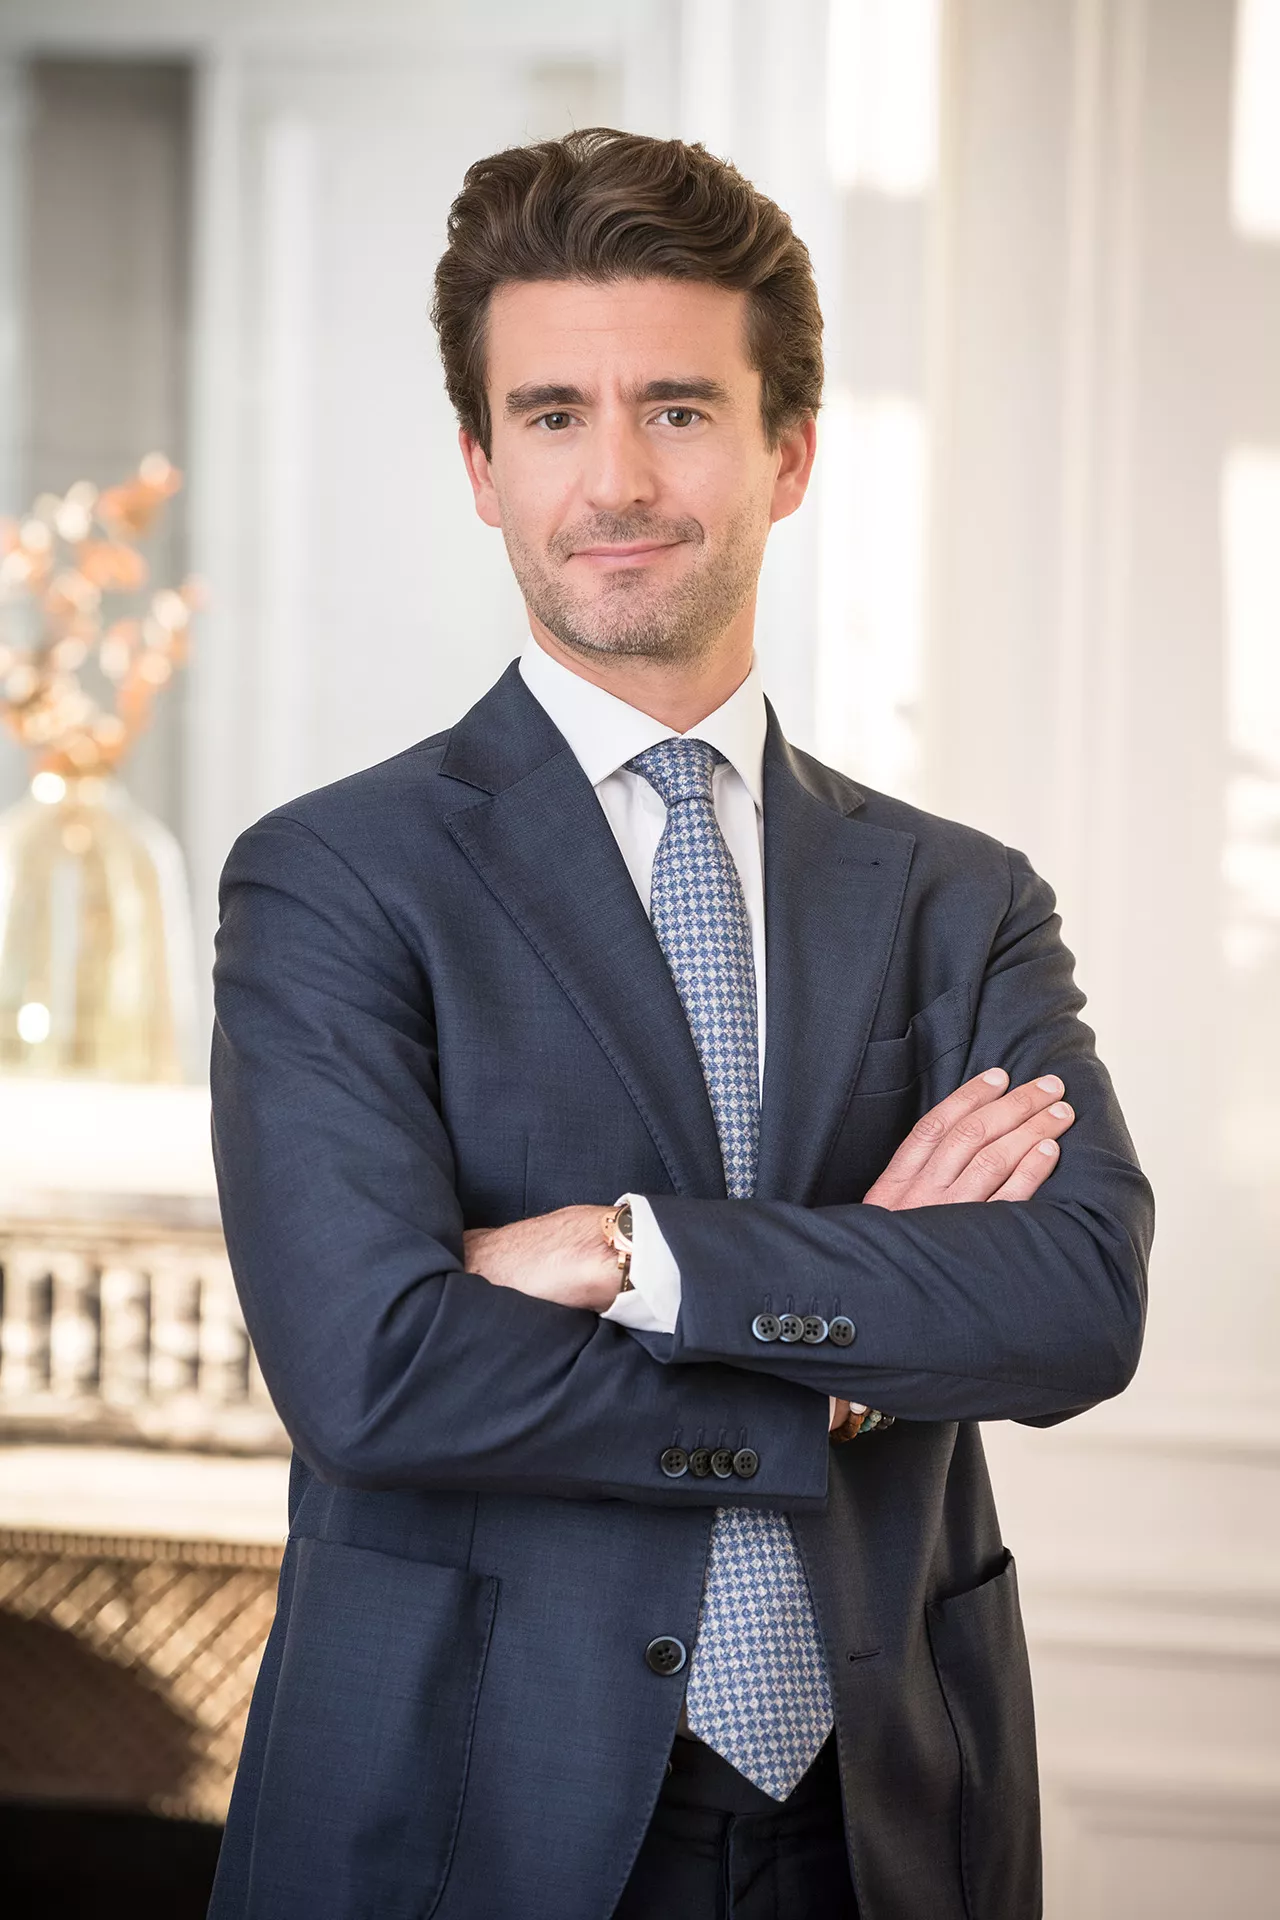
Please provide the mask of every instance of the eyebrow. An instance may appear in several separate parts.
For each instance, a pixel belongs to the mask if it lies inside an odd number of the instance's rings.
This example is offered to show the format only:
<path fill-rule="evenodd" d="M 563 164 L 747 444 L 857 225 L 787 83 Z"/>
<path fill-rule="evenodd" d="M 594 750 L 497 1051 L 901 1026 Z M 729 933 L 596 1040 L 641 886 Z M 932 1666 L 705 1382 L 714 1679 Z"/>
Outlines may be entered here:
<path fill-rule="evenodd" d="M 716 380 L 699 377 L 666 377 L 650 381 L 625 393 L 624 398 L 632 404 L 646 404 L 661 401 L 670 403 L 696 401 L 726 405 L 730 399 L 729 390 Z M 557 384 L 531 384 L 511 390 L 506 396 L 505 411 L 508 417 L 523 415 L 532 411 L 585 406 L 590 404 L 590 397 L 577 386 Z"/>

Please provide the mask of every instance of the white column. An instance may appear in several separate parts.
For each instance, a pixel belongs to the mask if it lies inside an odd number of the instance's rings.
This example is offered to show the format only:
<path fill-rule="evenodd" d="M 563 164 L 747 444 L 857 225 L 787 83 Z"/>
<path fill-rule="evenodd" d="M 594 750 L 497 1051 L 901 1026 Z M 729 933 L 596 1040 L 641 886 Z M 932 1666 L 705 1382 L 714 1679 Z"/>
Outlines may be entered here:
<path fill-rule="evenodd" d="M 23 498 L 23 438 L 25 430 L 25 409 L 22 398 L 22 343 L 20 337 L 24 238 L 21 219 L 23 162 L 26 128 L 25 100 L 20 60 L 0 52 L 0 514 L 17 514 L 28 504 Z M 20 796 L 28 777 L 27 754 L 5 734 L 0 733 L 0 808 Z"/>
<path fill-rule="evenodd" d="M 1280 1068 L 1280 903 L 1270 847 L 1280 810 L 1280 687 L 1262 631 L 1280 598 L 1280 467 L 1280 280 L 1274 243 L 1232 228 L 1233 9 L 1212 0 L 952 0 L 947 47 L 934 366 L 935 452 L 923 770 L 927 803 L 1023 846 L 1056 886 L 1098 1034 L 1158 1198 L 1148 1349 L 1136 1384 L 1121 1401 L 1045 1434 L 999 1428 L 987 1434 L 1005 1534 L 1018 1553 L 1035 1669 L 1045 1787 L 1048 1911 L 1059 1920 L 1111 1920 L 1149 1912 L 1186 1920 L 1210 1903 L 1260 1914 L 1280 1866 L 1280 1772 L 1275 1515 L 1280 1504 L 1280 1344 L 1275 1085 Z"/>

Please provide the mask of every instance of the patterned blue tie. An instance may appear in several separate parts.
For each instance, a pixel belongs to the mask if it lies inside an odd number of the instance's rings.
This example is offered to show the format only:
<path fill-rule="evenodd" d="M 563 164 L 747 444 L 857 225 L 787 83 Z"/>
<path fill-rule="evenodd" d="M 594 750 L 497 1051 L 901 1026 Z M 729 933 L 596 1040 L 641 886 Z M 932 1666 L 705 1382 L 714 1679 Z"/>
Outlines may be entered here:
<path fill-rule="evenodd" d="M 810 1766 L 833 1724 L 833 1705 L 824 1653 L 801 1558 L 788 1520 L 782 1512 L 725 1507 L 716 1512 L 686 1698 L 689 1727 L 747 1778 L 777 1800 L 785 1799 Z M 667 806 L 667 818 L 654 860 L 650 916 L 686 1014 L 708 1088 L 730 1197 L 747 1198 L 754 1193 L 759 1149 L 758 1011 L 750 925 L 738 872 L 716 820 L 712 796 L 713 768 L 725 757 L 699 738 L 681 737 L 659 743 L 627 763 L 653 787 Z"/>

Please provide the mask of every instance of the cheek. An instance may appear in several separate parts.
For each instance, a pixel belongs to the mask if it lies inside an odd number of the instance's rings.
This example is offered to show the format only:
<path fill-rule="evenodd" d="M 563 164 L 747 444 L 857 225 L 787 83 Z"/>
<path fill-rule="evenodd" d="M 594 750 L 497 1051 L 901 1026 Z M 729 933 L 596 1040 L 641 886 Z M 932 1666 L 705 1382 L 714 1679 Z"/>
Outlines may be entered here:
<path fill-rule="evenodd" d="M 549 540 L 563 520 L 564 511 L 573 491 L 565 484 L 565 475 L 541 466 L 535 468 L 512 462 L 505 465 L 496 486 L 504 534 L 524 548 L 544 552 Z"/>
<path fill-rule="evenodd" d="M 758 523 L 767 525 L 772 489 L 772 475 L 744 449 L 710 445 L 689 450 L 682 462 L 672 462 L 667 477 L 667 497 L 663 503 L 670 511 L 690 513 L 702 523 L 710 540 L 721 540 Z"/>

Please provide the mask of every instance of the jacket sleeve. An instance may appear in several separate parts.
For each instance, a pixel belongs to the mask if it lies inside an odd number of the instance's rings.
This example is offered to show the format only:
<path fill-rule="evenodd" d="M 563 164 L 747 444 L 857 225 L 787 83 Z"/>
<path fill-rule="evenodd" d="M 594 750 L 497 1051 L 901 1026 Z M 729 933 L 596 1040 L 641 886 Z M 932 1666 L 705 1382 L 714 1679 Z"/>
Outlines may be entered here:
<path fill-rule="evenodd" d="M 680 1267 L 683 1304 L 669 1351 L 671 1364 L 724 1359 L 915 1419 L 1020 1419 L 1048 1425 L 1120 1392 L 1133 1376 L 1141 1344 L 1154 1207 L 1105 1070 L 1097 1057 L 1050 890 L 1018 853 L 1010 853 L 1009 905 L 988 954 L 967 1060 L 955 1084 L 991 1066 L 1005 1066 L 1015 1084 L 1051 1071 L 1060 1075 L 1076 1114 L 1050 1179 L 1029 1202 L 943 1205 L 893 1212 L 866 1203 L 823 1207 L 650 1196 L 655 1218 Z M 767 1306 L 777 1315 L 790 1301 L 798 1314 L 845 1315 L 857 1329 L 850 1345 L 763 1343 L 753 1335 L 752 1320 Z"/>
<path fill-rule="evenodd" d="M 828 1400 L 819 1383 L 763 1379 L 713 1361 L 682 1375 L 593 1312 L 563 1307 L 492 1285 L 462 1268 L 463 1226 L 450 1141 L 441 1114 L 430 981 L 363 879 L 305 823 L 274 813 L 241 835 L 222 876 L 211 1070 L 215 1161 L 227 1244 L 250 1335 L 277 1407 L 299 1453 L 324 1480 L 362 1487 L 436 1487 L 696 1505 L 821 1506 L 826 1496 Z M 665 1448 L 701 1444 L 752 1449 L 760 1460 L 753 1478 L 669 1478 L 658 1463 Z"/>

